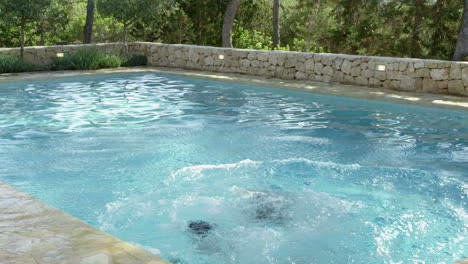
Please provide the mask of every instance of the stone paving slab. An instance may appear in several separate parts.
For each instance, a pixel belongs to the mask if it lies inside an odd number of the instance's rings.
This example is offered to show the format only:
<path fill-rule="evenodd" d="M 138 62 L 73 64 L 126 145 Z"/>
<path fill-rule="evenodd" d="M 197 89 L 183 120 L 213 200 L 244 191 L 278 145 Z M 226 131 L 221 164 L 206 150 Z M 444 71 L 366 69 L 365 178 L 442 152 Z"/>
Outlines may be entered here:
<path fill-rule="evenodd" d="M 160 258 L 142 249 L 120 240 L 93 227 L 80 220 L 61 211 L 43 202 L 32 196 L 0 181 L 0 264 L 7 264 L 170 264 Z"/>

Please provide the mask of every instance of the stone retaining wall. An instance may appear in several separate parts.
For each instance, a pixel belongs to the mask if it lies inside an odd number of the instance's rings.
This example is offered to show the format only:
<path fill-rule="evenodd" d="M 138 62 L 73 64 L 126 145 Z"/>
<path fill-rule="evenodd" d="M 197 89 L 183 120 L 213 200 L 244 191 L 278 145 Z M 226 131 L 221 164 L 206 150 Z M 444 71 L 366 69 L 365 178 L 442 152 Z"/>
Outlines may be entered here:
<path fill-rule="evenodd" d="M 468 62 L 452 62 L 448 61 L 348 55 L 276 51 L 252 50 L 233 49 L 188 45 L 180 45 L 140 42 L 129 43 L 129 52 L 132 54 L 147 55 L 149 66 L 173 67 L 218 72 L 241 73 L 259 76 L 326 82 L 330 82 L 387 88 L 406 91 L 460 95 L 468 96 Z M 29 47 L 25 48 L 25 60 L 40 65 L 48 64 L 57 53 L 71 54 L 78 48 L 87 45 L 70 45 L 64 46 Z M 97 46 L 107 52 L 122 52 L 122 45 L 118 43 L 97 44 Z M 19 54 L 19 48 L 0 49 L 0 54 Z"/>
<path fill-rule="evenodd" d="M 323 82 L 332 82 L 394 89 L 408 91 L 460 95 L 468 96 L 468 62 L 456 62 L 433 60 L 411 59 L 383 57 L 359 56 L 336 54 L 326 54 L 295 52 L 232 49 L 187 45 L 174 45 L 153 43 L 135 42 L 132 47 L 134 52 L 143 54 L 148 56 L 149 65 L 154 66 L 177 67 L 191 69 L 221 72 L 241 73 L 285 79 L 309 80 Z"/>
<path fill-rule="evenodd" d="M 73 45 L 40 46 L 25 47 L 24 54 L 24 60 L 35 65 L 44 66 L 48 65 L 52 63 L 53 59 L 57 57 L 57 54 L 63 54 L 64 56 L 68 56 L 74 54 L 77 49 L 85 47 L 97 47 L 105 52 L 112 53 L 121 53 L 123 50 L 123 45 L 120 43 L 106 43 L 102 44 Z M 0 55 L 11 55 L 19 57 L 20 53 L 20 48 L 0 48 Z"/>

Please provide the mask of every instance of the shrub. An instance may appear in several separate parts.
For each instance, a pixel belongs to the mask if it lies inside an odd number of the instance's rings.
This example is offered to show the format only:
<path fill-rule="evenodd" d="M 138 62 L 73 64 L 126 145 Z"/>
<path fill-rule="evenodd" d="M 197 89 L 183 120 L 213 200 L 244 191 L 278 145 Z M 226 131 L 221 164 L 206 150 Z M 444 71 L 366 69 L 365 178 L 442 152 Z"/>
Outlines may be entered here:
<path fill-rule="evenodd" d="M 115 55 L 104 55 L 99 61 L 99 68 L 107 68 L 120 67 L 122 63 L 122 59 L 119 57 Z"/>
<path fill-rule="evenodd" d="M 22 72 L 31 71 L 35 68 L 30 64 L 23 61 L 23 60 L 13 56 L 9 55 L 0 55 L 0 73 L 7 73 Z"/>
<path fill-rule="evenodd" d="M 77 50 L 76 54 L 71 57 L 71 62 L 74 67 L 74 69 L 79 70 L 91 70 L 98 69 L 100 60 L 101 60 L 102 54 L 100 51 L 95 48 L 81 48 Z"/>
<path fill-rule="evenodd" d="M 66 56 L 64 57 L 60 57 L 54 58 L 54 60 L 50 68 L 53 70 L 72 70 L 74 67 L 72 61 L 72 57 Z"/>
<path fill-rule="evenodd" d="M 78 49 L 75 55 L 62 57 L 63 58 L 56 58 L 52 66 L 52 70 L 93 70 L 97 69 L 104 68 L 120 67 L 122 63 L 122 59 L 115 55 L 111 55 L 105 54 L 101 51 L 96 48 L 92 47 L 93 48 L 84 48 Z"/>
<path fill-rule="evenodd" d="M 147 57 L 143 55 L 134 55 L 132 56 L 127 58 L 122 64 L 122 66 L 128 67 L 135 66 L 146 66 L 147 64 Z"/>

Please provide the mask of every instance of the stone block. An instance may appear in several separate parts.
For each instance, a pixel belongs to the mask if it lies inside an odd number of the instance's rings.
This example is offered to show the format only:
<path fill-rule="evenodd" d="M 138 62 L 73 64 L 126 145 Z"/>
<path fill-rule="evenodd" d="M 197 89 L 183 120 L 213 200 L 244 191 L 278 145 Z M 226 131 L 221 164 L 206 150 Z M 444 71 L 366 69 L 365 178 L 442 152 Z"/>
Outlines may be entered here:
<path fill-rule="evenodd" d="M 194 63 L 198 63 L 199 59 L 199 57 L 200 57 L 198 53 L 195 52 L 191 55 L 190 60 L 191 61 Z"/>
<path fill-rule="evenodd" d="M 401 62 L 400 60 L 399 66 L 399 70 L 402 71 L 402 72 L 407 70 L 408 68 L 408 63 L 409 65 L 408 61 L 404 60 L 402 60 Z"/>
<path fill-rule="evenodd" d="M 438 88 L 438 86 L 437 82 L 429 78 L 424 78 L 423 80 L 422 91 L 427 92 L 436 92 Z"/>
<path fill-rule="evenodd" d="M 353 68 L 354 67 L 360 66 L 361 64 L 361 60 L 359 59 L 355 59 L 352 63 L 351 67 Z"/>
<path fill-rule="evenodd" d="M 350 74 L 351 73 L 352 63 L 348 60 L 344 60 L 341 67 L 341 71 L 346 74 Z"/>
<path fill-rule="evenodd" d="M 424 61 L 420 60 L 418 60 L 414 62 L 414 67 L 415 69 L 424 68 L 425 66 L 425 65 Z"/>
<path fill-rule="evenodd" d="M 260 61 L 258 60 L 252 60 L 251 62 L 251 66 L 257 68 L 260 66 Z"/>
<path fill-rule="evenodd" d="M 312 72 L 313 71 L 315 67 L 315 63 L 313 59 L 311 58 L 309 59 L 307 59 L 304 64 L 305 70 L 305 71 L 310 72 Z"/>
<path fill-rule="evenodd" d="M 367 69 L 361 71 L 361 76 L 365 78 L 369 78 L 373 76 L 374 74 L 375 73 L 371 70 Z"/>
<path fill-rule="evenodd" d="M 314 77 L 312 78 L 315 82 L 316 81 L 322 82 L 323 80 L 323 76 L 321 75 L 314 75 Z"/>
<path fill-rule="evenodd" d="M 240 66 L 243 67 L 248 68 L 246 67 L 250 67 L 251 63 L 251 61 L 247 59 L 242 59 L 240 62 Z"/>
<path fill-rule="evenodd" d="M 297 71 L 295 75 L 295 78 L 301 80 L 307 79 L 308 77 L 309 76 L 304 73 L 305 72 Z"/>
<path fill-rule="evenodd" d="M 35 54 L 29 52 L 25 52 L 23 56 L 24 61 L 30 63 L 34 64 L 36 63 Z"/>
<path fill-rule="evenodd" d="M 464 86 L 462 81 L 460 80 L 450 80 L 448 83 L 448 90 L 449 94 L 460 95 L 466 95 L 465 87 Z"/>
<path fill-rule="evenodd" d="M 314 58 L 313 56 L 315 62 L 321 62 L 322 56 L 319 54 L 314 54 Z"/>
<path fill-rule="evenodd" d="M 278 53 L 277 61 L 277 65 L 282 66 L 286 65 L 285 64 L 285 62 L 287 58 L 286 54 L 282 53 L 280 53 L 279 55 Z"/>
<path fill-rule="evenodd" d="M 400 89 L 407 91 L 412 91 L 416 90 L 416 78 L 414 78 L 407 76 L 402 76 L 402 78 L 400 84 Z"/>
<path fill-rule="evenodd" d="M 387 79 L 387 73 L 384 71 L 376 71 L 375 70 L 374 75 L 375 78 L 380 80 L 383 81 Z"/>
<path fill-rule="evenodd" d="M 205 59 L 205 65 L 207 66 L 211 66 L 212 64 L 213 66 L 214 60 L 212 56 L 207 56 Z M 171 58 L 170 60 L 172 61 Z"/>
<path fill-rule="evenodd" d="M 321 56 L 321 60 L 322 64 L 326 65 L 330 65 L 331 67 L 332 63 L 332 57 L 330 55 L 326 54 L 325 54 Z"/>
<path fill-rule="evenodd" d="M 249 51 L 247 58 L 252 61 L 253 60 L 257 59 L 257 52 L 255 51 L 251 51 L 250 53 Z"/>
<path fill-rule="evenodd" d="M 261 51 L 262 52 L 258 52 L 257 57 L 259 61 L 268 61 L 269 59 L 269 52 L 265 52 Z"/>
<path fill-rule="evenodd" d="M 425 68 L 432 69 L 438 68 L 438 63 L 434 61 L 426 61 L 425 64 Z"/>
<path fill-rule="evenodd" d="M 437 68 L 450 68 L 450 67 L 452 63 L 453 62 L 443 61 L 439 61 L 437 64 Z"/>
<path fill-rule="evenodd" d="M 343 62 L 343 58 L 337 57 L 336 59 L 335 57 L 334 64 L 334 69 L 336 70 L 340 70 L 341 68 L 341 66 Z"/>
<path fill-rule="evenodd" d="M 440 81 L 438 82 L 438 86 L 439 90 L 447 90 L 448 88 L 448 81 L 444 80 L 446 81 Z"/>
<path fill-rule="evenodd" d="M 323 64 L 319 62 L 320 63 L 315 63 L 314 71 L 315 73 L 320 75 L 321 73 L 322 75 L 323 65 Z"/>
<path fill-rule="evenodd" d="M 401 79 L 403 75 L 400 71 L 391 71 L 387 72 L 387 78 L 391 80 L 401 80 Z"/>
<path fill-rule="evenodd" d="M 305 70 L 305 66 L 304 62 L 297 62 L 295 66 L 295 67 L 297 71 L 301 71 L 304 72 Z"/>
<path fill-rule="evenodd" d="M 329 83 L 330 81 L 331 83 L 332 76 L 324 75 L 322 77 L 322 81 L 325 82 Z"/>
<path fill-rule="evenodd" d="M 268 62 L 272 65 L 277 65 L 278 60 L 278 56 L 277 53 L 272 53 L 274 52 L 270 53 L 269 57 L 268 58 Z"/>
<path fill-rule="evenodd" d="M 415 75 L 413 76 L 420 78 L 426 78 L 430 77 L 430 70 L 426 68 L 419 68 L 415 70 Z"/>
<path fill-rule="evenodd" d="M 367 86 L 369 81 L 368 80 L 368 79 L 361 76 L 359 76 L 356 78 L 356 82 L 358 85 L 362 85 Z"/>
<path fill-rule="evenodd" d="M 348 75 L 344 75 L 344 78 L 343 79 L 344 83 L 355 84 L 355 80 L 352 76 Z"/>
<path fill-rule="evenodd" d="M 461 66 L 460 64 L 454 63 L 452 63 L 450 69 L 450 79 L 455 80 L 461 80 L 462 75 Z"/>
<path fill-rule="evenodd" d="M 354 77 L 360 76 L 361 72 L 361 67 L 360 69 L 359 65 L 357 65 L 351 69 L 350 75 L 352 75 Z"/>
<path fill-rule="evenodd" d="M 380 80 L 379 80 L 375 78 L 369 78 L 369 86 L 375 87 L 379 87 L 380 85 Z"/>
<path fill-rule="evenodd" d="M 285 63 L 285 67 L 288 68 L 295 68 L 297 62 L 297 58 L 294 56 L 288 56 Z"/>
<path fill-rule="evenodd" d="M 335 71 L 333 75 L 331 80 L 337 82 L 342 82 L 344 79 L 344 73 L 340 71 Z"/>
<path fill-rule="evenodd" d="M 322 74 L 328 76 L 333 76 L 333 68 L 330 66 L 328 65 L 322 69 Z"/>
<path fill-rule="evenodd" d="M 462 71 L 461 75 L 464 86 L 468 86 L 468 67 L 464 67 L 462 70 Z"/>
<path fill-rule="evenodd" d="M 38 48 L 36 51 L 36 55 L 37 59 L 42 60 L 46 58 L 45 53 L 45 49 L 43 48 Z"/>
<path fill-rule="evenodd" d="M 438 81 L 444 80 L 448 80 L 449 76 L 449 70 L 447 69 L 432 69 L 430 73 L 430 77 L 435 80 L 440 80 Z"/>

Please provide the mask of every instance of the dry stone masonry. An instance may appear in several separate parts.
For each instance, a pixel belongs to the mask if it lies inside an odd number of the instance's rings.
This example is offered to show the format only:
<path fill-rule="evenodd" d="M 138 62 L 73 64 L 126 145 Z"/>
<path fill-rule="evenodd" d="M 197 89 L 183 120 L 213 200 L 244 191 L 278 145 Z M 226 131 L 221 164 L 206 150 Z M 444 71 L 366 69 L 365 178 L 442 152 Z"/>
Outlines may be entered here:
<path fill-rule="evenodd" d="M 448 61 L 381 57 L 296 52 L 234 49 L 188 45 L 180 45 L 140 42 L 129 43 L 129 50 L 131 54 L 148 56 L 148 66 L 174 67 L 195 70 L 232 73 L 241 73 L 258 76 L 273 77 L 289 80 L 295 79 L 350 84 L 407 91 L 468 96 L 468 62 L 452 62 Z M 36 64 L 48 64 L 56 53 L 62 52 L 70 54 L 83 45 L 32 47 L 25 48 L 25 59 Z M 99 44 L 96 46 L 108 52 L 120 50 L 122 45 L 117 43 Z M 19 54 L 19 49 L 0 49 L 0 53 Z"/>

